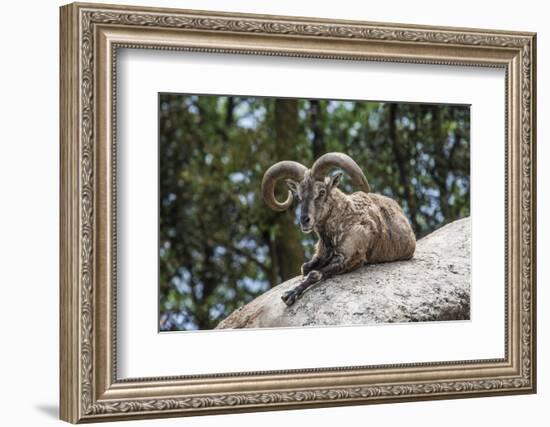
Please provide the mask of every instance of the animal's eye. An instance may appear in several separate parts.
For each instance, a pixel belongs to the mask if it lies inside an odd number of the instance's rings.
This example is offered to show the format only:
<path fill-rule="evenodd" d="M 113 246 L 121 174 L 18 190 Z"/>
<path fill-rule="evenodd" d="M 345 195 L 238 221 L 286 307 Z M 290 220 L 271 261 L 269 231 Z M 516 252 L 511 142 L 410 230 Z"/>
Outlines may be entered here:
<path fill-rule="evenodd" d="M 318 197 L 324 197 L 326 193 L 326 190 L 324 189 L 320 189 L 318 193 Z"/>

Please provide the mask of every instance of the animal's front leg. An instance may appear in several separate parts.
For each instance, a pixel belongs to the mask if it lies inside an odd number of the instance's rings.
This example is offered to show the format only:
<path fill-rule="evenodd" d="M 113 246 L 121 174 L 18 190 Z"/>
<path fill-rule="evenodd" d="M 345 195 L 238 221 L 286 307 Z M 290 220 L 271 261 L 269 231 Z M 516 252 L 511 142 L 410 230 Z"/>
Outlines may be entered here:
<path fill-rule="evenodd" d="M 293 289 L 283 294 L 282 299 L 289 307 L 300 297 L 307 288 L 325 278 L 327 278 L 355 269 L 360 263 L 360 259 L 356 258 L 353 258 L 347 261 L 343 254 L 335 254 L 332 258 L 317 270 L 313 270 L 306 276 L 305 280 Z"/>
<path fill-rule="evenodd" d="M 322 278 L 327 278 L 343 273 L 352 269 L 352 262 L 348 261 L 346 262 L 344 255 L 340 254 L 336 254 L 327 264 L 319 269 L 319 273 L 321 274 Z"/>
<path fill-rule="evenodd" d="M 327 278 L 350 271 L 361 265 L 362 259 L 357 256 L 351 256 L 348 258 L 342 253 L 334 253 L 331 258 L 316 270 L 311 271 L 299 285 L 283 294 L 282 299 L 287 306 L 291 306 L 303 293 L 307 288 L 323 279 Z"/>
<path fill-rule="evenodd" d="M 315 257 L 308 261 L 302 264 L 301 268 L 301 272 L 303 276 L 305 276 L 316 267 L 320 259 L 321 258 L 315 256 Z"/>
<path fill-rule="evenodd" d="M 322 240 L 319 240 L 316 246 L 315 254 L 311 260 L 301 265 L 302 276 L 307 276 L 311 271 L 316 270 L 326 265 L 330 260 L 331 254 L 327 247 Z"/>
<path fill-rule="evenodd" d="M 319 272 L 320 276 L 319 280 L 329 278 L 333 276 L 346 273 L 356 269 L 362 265 L 364 261 L 360 256 L 352 256 L 348 258 L 342 254 L 334 256 L 328 264 L 320 268 L 318 272 Z"/>
<path fill-rule="evenodd" d="M 281 298 L 286 305 L 289 306 L 293 305 L 295 301 L 299 298 L 308 287 L 320 281 L 322 277 L 321 272 L 314 270 L 310 271 L 303 281 L 297 286 L 290 290 L 284 293 Z"/>
<path fill-rule="evenodd" d="M 315 255 L 311 260 L 301 265 L 301 271 L 303 276 L 307 276 L 310 272 L 317 269 L 326 262 L 324 259 L 319 256 Z"/>
<path fill-rule="evenodd" d="M 344 260 L 344 256 L 340 254 L 336 254 L 327 262 L 317 270 L 310 271 L 303 281 L 299 285 L 283 294 L 282 299 L 287 306 L 291 306 L 303 293 L 307 289 L 312 285 L 319 282 L 321 279 L 330 277 L 348 270 L 347 266 Z"/>

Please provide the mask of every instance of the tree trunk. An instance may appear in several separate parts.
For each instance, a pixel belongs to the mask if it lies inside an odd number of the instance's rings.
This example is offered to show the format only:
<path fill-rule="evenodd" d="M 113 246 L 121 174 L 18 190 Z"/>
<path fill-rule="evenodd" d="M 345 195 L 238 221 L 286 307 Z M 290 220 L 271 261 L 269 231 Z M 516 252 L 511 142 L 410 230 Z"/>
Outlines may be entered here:
<path fill-rule="evenodd" d="M 311 127 L 313 135 L 312 144 L 312 149 L 313 159 L 315 160 L 326 152 L 326 147 L 324 139 L 322 123 L 320 100 L 310 100 L 310 109 Z"/>
<path fill-rule="evenodd" d="M 273 247 L 276 256 L 272 258 L 272 262 L 277 262 L 277 269 L 279 280 L 284 281 L 300 274 L 300 267 L 304 260 L 300 231 L 294 222 L 294 211 L 292 208 L 282 213 L 275 213 L 274 217 L 275 229 Z M 296 137 L 298 133 L 298 108 L 297 101 L 292 99 L 276 99 L 275 104 L 275 156 L 273 163 L 283 160 L 296 160 Z M 280 185 L 276 195 L 280 199 L 286 198 L 287 189 L 286 185 Z"/>
<path fill-rule="evenodd" d="M 406 202 L 411 223 L 416 235 L 421 231 L 416 217 L 417 213 L 417 208 L 415 196 L 412 191 L 408 165 L 410 153 L 405 146 L 401 147 L 398 140 L 396 125 L 397 113 L 397 104 L 391 103 L 389 106 L 389 138 L 391 142 L 394 158 L 397 165 L 400 185 L 402 188 L 402 196 L 406 201 Z"/>
<path fill-rule="evenodd" d="M 444 147 L 446 143 L 446 136 L 442 128 L 442 124 L 441 109 L 433 105 L 432 110 L 432 133 L 434 140 L 434 145 L 435 149 L 434 154 L 434 160 L 433 177 L 439 189 L 440 197 L 440 211 L 444 218 L 443 223 L 447 223 L 451 217 L 449 210 L 449 190 L 447 186 L 447 178 L 449 170 L 449 166 L 447 157 L 444 151 Z"/>

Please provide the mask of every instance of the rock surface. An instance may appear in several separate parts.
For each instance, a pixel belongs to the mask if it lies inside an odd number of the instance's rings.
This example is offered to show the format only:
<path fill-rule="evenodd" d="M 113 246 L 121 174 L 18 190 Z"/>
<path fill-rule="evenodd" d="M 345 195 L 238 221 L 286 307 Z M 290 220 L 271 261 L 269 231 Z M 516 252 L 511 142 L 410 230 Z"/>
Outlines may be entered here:
<path fill-rule="evenodd" d="M 418 241 L 415 254 L 411 260 L 368 265 L 352 272 L 325 280 L 311 287 L 289 308 L 281 301 L 281 294 L 299 284 L 301 275 L 289 280 L 271 289 L 248 304 L 238 309 L 218 324 L 217 329 L 238 328 L 282 327 L 370 324 L 377 323 L 458 320 L 468 320 L 470 315 L 471 243 L 471 230 L 470 217 L 446 225 Z"/>

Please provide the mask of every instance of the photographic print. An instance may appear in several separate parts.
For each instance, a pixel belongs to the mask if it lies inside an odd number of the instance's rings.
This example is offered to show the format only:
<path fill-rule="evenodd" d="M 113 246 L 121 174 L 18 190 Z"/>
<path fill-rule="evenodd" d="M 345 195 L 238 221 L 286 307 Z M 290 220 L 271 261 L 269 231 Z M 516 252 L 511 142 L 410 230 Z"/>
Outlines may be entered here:
<path fill-rule="evenodd" d="M 306 99 L 159 93 L 159 331 L 357 325 L 470 319 L 470 109 L 469 105 L 423 104 L 358 100 Z"/>

